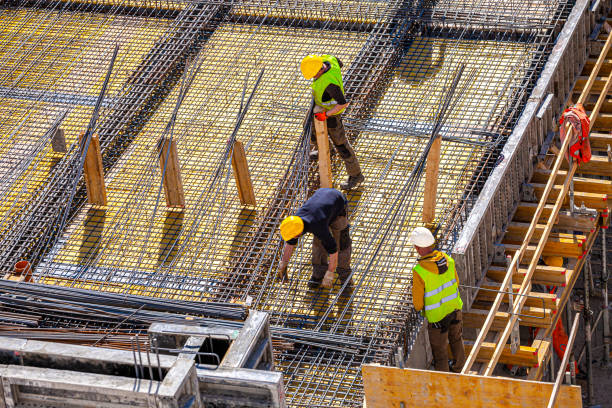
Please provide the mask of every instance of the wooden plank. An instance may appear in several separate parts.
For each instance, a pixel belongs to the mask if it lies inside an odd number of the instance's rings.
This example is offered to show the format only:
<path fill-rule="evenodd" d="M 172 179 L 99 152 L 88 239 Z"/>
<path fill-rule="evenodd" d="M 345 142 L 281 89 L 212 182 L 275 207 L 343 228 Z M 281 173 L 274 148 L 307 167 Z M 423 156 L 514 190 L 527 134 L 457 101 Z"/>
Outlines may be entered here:
<path fill-rule="evenodd" d="M 589 208 L 600 210 L 608 209 L 608 195 L 604 193 L 582 192 L 575 188 L 574 195 L 575 205 L 579 207 L 583 203 Z M 559 185 L 555 185 L 548 196 L 547 203 L 554 203 L 559 194 L 562 186 Z M 532 183 L 535 193 L 538 198 L 541 198 L 545 188 L 545 184 Z M 569 197 L 567 194 L 562 204 L 569 207 Z"/>
<path fill-rule="evenodd" d="M 553 310 L 557 310 L 557 304 L 558 300 L 556 294 L 542 293 L 533 291 L 529 291 L 524 302 L 525 306 L 543 308 Z M 495 298 L 499 289 L 499 284 L 493 283 L 480 285 L 481 287 L 476 296 L 476 301 L 493 301 Z M 514 293 L 518 293 L 520 286 L 519 284 L 514 284 L 513 289 Z M 506 294 L 503 299 L 504 304 L 508 302 L 508 295 Z"/>
<path fill-rule="evenodd" d="M 542 255 L 546 256 L 550 255 L 576 258 L 582 255 L 584 251 L 582 242 L 565 236 L 569 234 L 565 234 L 562 237 L 550 236 L 543 245 L 543 250 Z M 506 249 L 506 253 L 513 255 L 520 247 L 520 241 L 516 241 L 509 238 L 508 240 L 504 237 L 503 243 Z M 532 259 L 536 249 L 536 245 L 529 245 L 525 250 L 524 256 L 529 259 Z"/>
<path fill-rule="evenodd" d="M 432 224 L 435 218 L 435 212 L 437 193 L 439 170 L 441 143 L 441 137 L 437 137 L 432 143 L 430 150 L 427 157 L 426 168 L 426 175 L 424 195 L 422 219 L 425 224 Z"/>
<path fill-rule="evenodd" d="M 521 326 L 544 328 L 548 327 L 552 321 L 552 312 L 547 309 L 525 307 L 521 313 L 521 318 L 520 322 Z M 473 309 L 468 312 L 463 312 L 463 323 L 464 327 L 476 328 L 480 328 L 484 322 L 488 313 L 488 309 Z M 502 331 L 511 315 L 507 312 L 500 312 L 498 311 L 495 316 L 495 319 L 491 327 L 491 330 Z"/>
<path fill-rule="evenodd" d="M 591 132 L 589 136 L 590 143 L 592 150 L 598 150 L 607 151 L 607 147 L 608 145 L 612 146 L 612 133 L 595 132 Z"/>
<path fill-rule="evenodd" d="M 537 265 L 532 280 L 533 284 L 555 285 L 562 285 L 567 283 L 568 276 L 571 275 L 572 271 L 562 267 L 557 267 L 545 265 Z M 507 271 L 506 266 L 491 266 L 488 270 L 486 276 L 488 278 L 498 282 L 502 282 Z M 521 284 L 527 272 L 526 268 L 521 268 L 513 274 L 512 281 Z"/>
<path fill-rule="evenodd" d="M 328 133 L 326 121 L 319 121 L 316 117 L 313 119 L 315 127 L 318 150 L 319 171 L 320 179 L 320 188 L 332 188 L 333 186 L 331 167 L 331 163 L 329 147 Z"/>
<path fill-rule="evenodd" d="M 575 192 L 583 192 L 607 194 L 612 194 L 612 180 L 607 180 L 592 178 L 588 178 L 575 176 L 573 179 Z M 531 180 L 532 183 L 546 183 L 550 175 L 550 170 L 536 169 Z M 567 175 L 567 171 L 558 171 L 556 178 L 555 183 L 561 184 Z"/>
<path fill-rule="evenodd" d="M 545 406 L 552 391 L 554 384 L 499 377 L 487 377 L 413 369 L 404 369 L 365 364 L 362 368 L 365 398 L 368 408 L 399 408 L 403 402 L 403 407 L 445 407 L 450 406 L 480 408 L 500 407 L 517 408 Z M 556 407 L 582 407 L 581 389 L 577 386 L 563 385 L 560 390 Z"/>
<path fill-rule="evenodd" d="M 106 206 L 107 204 L 107 197 L 101 153 L 99 139 L 97 135 L 92 135 L 89 146 L 87 149 L 84 165 L 84 174 L 87 192 L 88 203 L 93 205 Z M 86 133 L 82 132 L 79 137 L 80 142 L 83 143 L 83 139 Z"/>
<path fill-rule="evenodd" d="M 240 141 L 236 140 L 233 147 L 232 164 L 233 171 L 237 186 L 239 197 L 242 205 L 248 205 L 255 206 L 256 202 L 251 178 L 249 170 L 243 143 Z"/>
<path fill-rule="evenodd" d="M 160 168 L 163 180 L 163 186 L 167 207 L 176 207 L 185 208 L 185 202 L 184 193 L 176 144 L 174 139 L 165 138 L 160 140 L 157 147 L 159 155 Z"/>
<path fill-rule="evenodd" d="M 528 367 L 534 367 L 538 364 L 537 355 L 537 349 L 529 346 L 520 346 L 516 353 L 512 355 L 509 343 L 505 345 L 499 359 L 500 363 L 505 364 L 518 365 Z M 495 350 L 496 343 L 490 342 L 483 342 L 478 354 L 476 361 L 479 362 L 488 362 L 491 358 Z M 465 352 L 467 353 L 471 352 L 473 342 L 464 340 L 465 346 Z"/>
<path fill-rule="evenodd" d="M 612 177 L 612 163 L 609 162 L 607 156 L 600 156 L 594 155 L 588 163 L 584 163 L 579 166 L 576 172 L 578 174 L 590 174 L 603 176 Z M 566 160 L 562 165 L 562 169 L 566 170 L 568 167 Z"/>
<path fill-rule="evenodd" d="M 513 243 L 522 243 L 527 230 L 529 228 L 529 224 L 520 222 L 513 221 L 507 225 L 506 235 L 504 237 L 504 242 Z M 587 238 L 585 235 L 559 232 L 560 233 L 550 233 L 549 238 L 575 241 L 580 246 L 585 243 Z M 543 232 L 545 225 L 538 223 L 532 239 L 539 239 Z"/>
<path fill-rule="evenodd" d="M 596 219 L 592 217 L 583 215 L 571 214 L 567 211 L 563 211 L 558 214 L 556 226 L 557 228 L 583 231 L 590 231 L 596 227 Z M 538 203 L 533 203 L 521 202 L 517 207 L 513 220 L 521 222 L 531 222 L 535 213 Z M 548 204 L 543 208 L 542 217 L 549 218 L 553 205 Z"/>

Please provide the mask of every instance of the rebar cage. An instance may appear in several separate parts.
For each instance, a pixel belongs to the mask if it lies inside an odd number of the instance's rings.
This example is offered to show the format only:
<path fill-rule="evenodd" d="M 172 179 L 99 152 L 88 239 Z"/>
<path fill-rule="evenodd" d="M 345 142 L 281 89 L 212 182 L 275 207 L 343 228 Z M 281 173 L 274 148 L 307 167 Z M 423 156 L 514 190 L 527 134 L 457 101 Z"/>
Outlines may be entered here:
<path fill-rule="evenodd" d="M 240 302 L 270 313 L 273 326 L 318 332 L 319 340 L 283 347 L 276 360 L 284 375 L 290 406 L 361 406 L 360 365 L 365 362 L 388 362 L 397 345 L 409 351 L 422 321 L 411 306 L 411 270 L 416 258 L 406 239 L 410 230 L 421 223 L 424 153 L 437 122 L 443 139 L 436 211 L 440 247 L 449 251 L 523 107 L 573 2 L 568 0 L 386 1 L 293 0 L 171 1 L 104 0 L 18 0 L 3 2 L 0 11 L 0 197 L 0 267 L 8 273 L 21 258 L 31 260 L 37 282 L 80 288 L 191 301 Z M 309 84 L 298 71 L 301 58 L 310 53 L 334 54 L 342 61 L 345 89 L 350 105 L 342 118 L 367 179 L 363 187 L 349 194 L 355 290 L 342 292 L 338 282 L 331 291 L 306 289 L 310 273 L 310 240 L 303 238 L 291 262 L 289 283 L 278 282 L 275 275 L 282 243 L 277 229 L 281 219 L 296 210 L 317 186 L 316 164 L 309 161 L 310 138 L 305 124 L 310 102 Z M 108 199 L 106 208 L 86 205 L 78 140 L 91 116 L 116 44 L 119 49 L 94 132 L 100 139 Z M 186 203 L 184 211 L 165 208 L 157 150 L 159 138 L 171 138 L 177 143 Z M 242 207 L 235 190 L 231 164 L 232 145 L 239 138 L 245 145 L 258 205 Z M 442 124 L 439 113 L 458 68 L 463 69 Z M 61 128 L 68 144 L 67 153 L 54 153 L 50 142 Z M 338 157 L 333 159 L 336 182 L 347 176 Z M 242 111 L 250 94 L 249 111 Z"/>

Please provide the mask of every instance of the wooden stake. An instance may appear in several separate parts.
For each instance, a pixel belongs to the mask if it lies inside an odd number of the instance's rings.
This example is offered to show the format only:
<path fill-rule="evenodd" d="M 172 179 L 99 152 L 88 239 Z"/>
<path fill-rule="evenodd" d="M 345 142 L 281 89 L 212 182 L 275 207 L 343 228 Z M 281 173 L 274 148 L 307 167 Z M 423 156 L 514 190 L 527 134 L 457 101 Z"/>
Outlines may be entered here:
<path fill-rule="evenodd" d="M 423 207 L 422 219 L 425 224 L 432 224 L 435 218 L 435 212 L 438 180 L 441 144 L 441 137 L 439 136 L 434 139 L 427 157 L 425 187 Z"/>
<path fill-rule="evenodd" d="M 160 169 L 162 174 L 164 191 L 167 207 L 185 207 L 185 201 L 184 194 L 176 143 L 173 139 L 164 138 L 158 142 L 158 151 L 160 155 Z"/>
<path fill-rule="evenodd" d="M 314 121 L 318 150 L 318 155 L 320 179 L 320 188 L 332 188 L 333 186 L 331 170 L 331 163 L 329 147 L 328 134 L 326 121 L 320 121 L 314 117 Z"/>
<path fill-rule="evenodd" d="M 232 164 L 234 175 L 236 181 L 239 197 L 242 205 L 256 205 L 256 201 L 245 152 L 243 144 L 241 141 L 236 140 L 233 147 Z"/>
<path fill-rule="evenodd" d="M 92 135 L 89 146 L 87 149 L 86 157 L 84 163 L 84 173 L 87 191 L 88 203 L 94 205 L 107 206 L 107 197 L 104 179 L 104 174 L 99 139 L 97 135 Z M 86 133 L 82 132 L 79 138 L 81 142 Z"/>

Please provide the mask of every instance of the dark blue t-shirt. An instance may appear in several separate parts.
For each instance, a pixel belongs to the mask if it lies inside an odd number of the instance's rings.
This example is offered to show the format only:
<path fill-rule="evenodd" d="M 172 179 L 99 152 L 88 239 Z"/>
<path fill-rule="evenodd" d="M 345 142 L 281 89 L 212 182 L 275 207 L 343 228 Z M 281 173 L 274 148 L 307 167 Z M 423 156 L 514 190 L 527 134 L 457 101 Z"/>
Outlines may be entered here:
<path fill-rule="evenodd" d="M 304 231 L 302 235 L 306 233 L 311 233 L 321 241 L 323 246 L 329 254 L 336 253 L 338 249 L 336 242 L 330 231 L 329 226 L 338 216 L 346 216 L 346 210 L 347 200 L 343 193 L 333 188 L 320 188 L 304 204 L 295 214 L 303 220 L 304 224 Z M 291 245 L 296 245 L 299 238 L 295 238 L 286 242 Z"/>

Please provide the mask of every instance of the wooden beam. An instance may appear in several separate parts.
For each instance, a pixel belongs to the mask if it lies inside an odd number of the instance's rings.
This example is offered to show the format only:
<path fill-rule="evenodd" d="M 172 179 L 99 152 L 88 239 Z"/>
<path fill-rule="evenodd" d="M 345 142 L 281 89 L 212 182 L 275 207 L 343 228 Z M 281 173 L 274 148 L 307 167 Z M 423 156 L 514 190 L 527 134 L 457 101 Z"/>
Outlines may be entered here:
<path fill-rule="evenodd" d="M 612 194 L 612 180 L 607 180 L 592 178 L 588 178 L 575 176 L 573 179 L 575 191 L 593 193 Z M 531 180 L 532 183 L 546 183 L 551 174 L 549 170 L 536 169 Z M 555 182 L 558 184 L 563 183 L 563 181 L 567 175 L 567 171 L 558 171 Z"/>
<path fill-rule="evenodd" d="M 176 207 L 185 208 L 185 202 L 184 193 L 176 143 L 174 139 L 164 138 L 158 142 L 157 150 L 158 150 L 161 174 L 163 179 L 163 186 L 167 207 Z"/>
<path fill-rule="evenodd" d="M 612 134 L 608 133 L 590 132 L 589 139 L 591 146 L 592 150 L 599 150 L 606 151 L 608 145 L 612 146 Z"/>
<path fill-rule="evenodd" d="M 237 186 L 239 197 L 242 205 L 248 205 L 255 206 L 256 202 L 252 183 L 245 152 L 243 144 L 241 141 L 236 140 L 233 147 L 232 162 L 233 171 Z"/>
<path fill-rule="evenodd" d="M 545 406 L 552 391 L 554 384 L 499 377 L 487 377 L 413 369 L 404 369 L 366 364 L 362 366 L 365 400 L 368 408 L 398 408 L 402 406 L 424 408 L 453 406 L 479 408 L 501 407 L 516 408 Z M 556 407 L 582 407 L 581 387 L 577 386 L 563 385 L 560 389 Z"/>
<path fill-rule="evenodd" d="M 576 230 L 587 232 L 595 228 L 596 224 L 596 218 L 588 216 L 576 214 L 571 215 L 568 211 L 563 211 L 558 214 L 556 227 L 561 229 Z M 531 222 L 538 206 L 538 203 L 533 203 L 521 202 L 517 207 L 513 220 L 520 222 Z M 543 207 L 542 216 L 548 218 L 550 215 L 553 205 L 548 204 Z"/>
<path fill-rule="evenodd" d="M 328 133 L 326 121 L 319 121 L 316 117 L 313 119 L 315 127 L 318 150 L 319 171 L 320 177 L 320 188 L 332 188 L 333 186 L 331 167 L 331 163 L 329 147 Z"/>
<path fill-rule="evenodd" d="M 435 218 L 435 213 L 437 194 L 441 145 L 441 137 L 437 136 L 433 141 L 427 157 L 426 168 L 426 175 L 423 206 L 422 221 L 426 224 L 432 224 Z"/>
<path fill-rule="evenodd" d="M 542 254 L 538 254 L 538 259 L 540 255 L 549 256 L 559 256 L 572 258 L 576 258 L 583 255 L 584 253 L 583 243 L 575 239 L 563 237 L 559 238 L 553 236 L 548 238 L 544 244 Z M 520 246 L 518 242 L 510 240 L 506 241 L 504 237 L 503 242 L 507 253 L 513 255 L 519 250 Z M 524 256 L 525 260 L 532 260 L 533 257 L 536 250 L 536 245 L 530 245 L 525 248 Z"/>
<path fill-rule="evenodd" d="M 574 195 L 575 205 L 579 207 L 583 202 L 586 207 L 601 210 L 607 209 L 609 205 L 607 194 L 599 192 L 597 193 L 580 191 L 575 187 Z M 562 188 L 560 185 L 554 185 L 548 196 L 547 203 L 554 203 Z M 545 186 L 544 184 L 532 183 L 535 193 L 538 198 L 542 197 Z M 569 203 L 569 197 L 566 195 L 562 204 L 568 207 Z M 611 168 L 612 164 L 610 164 Z"/>
<path fill-rule="evenodd" d="M 527 230 L 528 230 L 530 224 L 526 223 L 518 222 L 513 221 L 507 225 L 506 235 L 504 237 L 504 242 L 513 243 L 522 243 Z M 560 233 L 551 233 L 549 237 L 561 240 L 561 239 L 576 242 L 579 246 L 585 242 L 587 238 L 585 235 L 559 232 Z M 533 235 L 532 239 L 539 239 L 541 236 L 545 227 L 545 224 L 537 224 L 536 229 Z"/>
<path fill-rule="evenodd" d="M 86 184 L 88 203 L 93 205 L 106 206 L 107 204 L 107 195 L 105 186 L 104 175 L 99 139 L 97 135 L 92 135 L 86 154 L 84 165 L 84 175 Z M 83 143 L 83 139 L 86 133 L 82 132 L 79 137 L 80 142 Z"/>
<path fill-rule="evenodd" d="M 500 363 L 505 364 L 518 365 L 526 367 L 534 367 L 538 364 L 537 353 L 537 349 L 529 346 L 520 346 L 516 353 L 512 354 L 510 344 L 505 344 L 499 360 Z M 478 354 L 476 361 L 479 362 L 487 362 L 491 359 L 496 347 L 496 343 L 490 342 L 483 342 Z M 469 341 L 464 341 L 466 354 L 471 352 L 473 342 Z"/>
<path fill-rule="evenodd" d="M 561 267 L 557 267 L 545 265 L 537 265 L 532 281 L 535 284 L 553 285 L 554 286 L 566 284 L 568 277 L 574 271 Z M 488 269 L 486 277 L 497 282 L 502 282 L 508 269 L 504 266 L 492 266 Z M 512 281 L 521 284 L 527 272 L 526 268 L 521 268 L 513 274 Z"/>
<path fill-rule="evenodd" d="M 521 326 L 544 328 L 548 327 L 552 321 L 552 314 L 550 310 L 538 308 L 530 308 L 528 307 L 523 309 L 520 322 Z M 488 313 L 488 309 L 473 309 L 468 312 L 463 312 L 463 323 L 464 327 L 476 328 L 480 328 L 484 322 Z M 511 315 L 507 312 L 501 312 L 497 311 L 495 318 L 490 330 L 500 331 L 504 328 Z"/>
<path fill-rule="evenodd" d="M 527 297 L 525 301 L 525 306 L 543 308 L 553 310 L 557 310 L 557 298 L 555 294 L 543 293 L 533 291 L 527 292 Z M 476 296 L 476 301 L 493 301 L 495 298 L 499 289 L 499 284 L 495 283 L 487 283 L 482 285 Z M 517 293 L 520 288 L 520 284 L 514 284 L 513 289 L 514 293 Z M 508 303 L 508 295 L 504 295 L 503 302 Z"/>
<path fill-rule="evenodd" d="M 576 171 L 576 173 L 581 174 L 590 174 L 603 176 L 612 177 L 612 164 L 608 160 L 607 156 L 600 156 L 594 155 L 588 163 L 584 163 L 580 165 Z M 562 169 L 567 170 L 568 166 L 566 160 L 562 165 Z"/>

